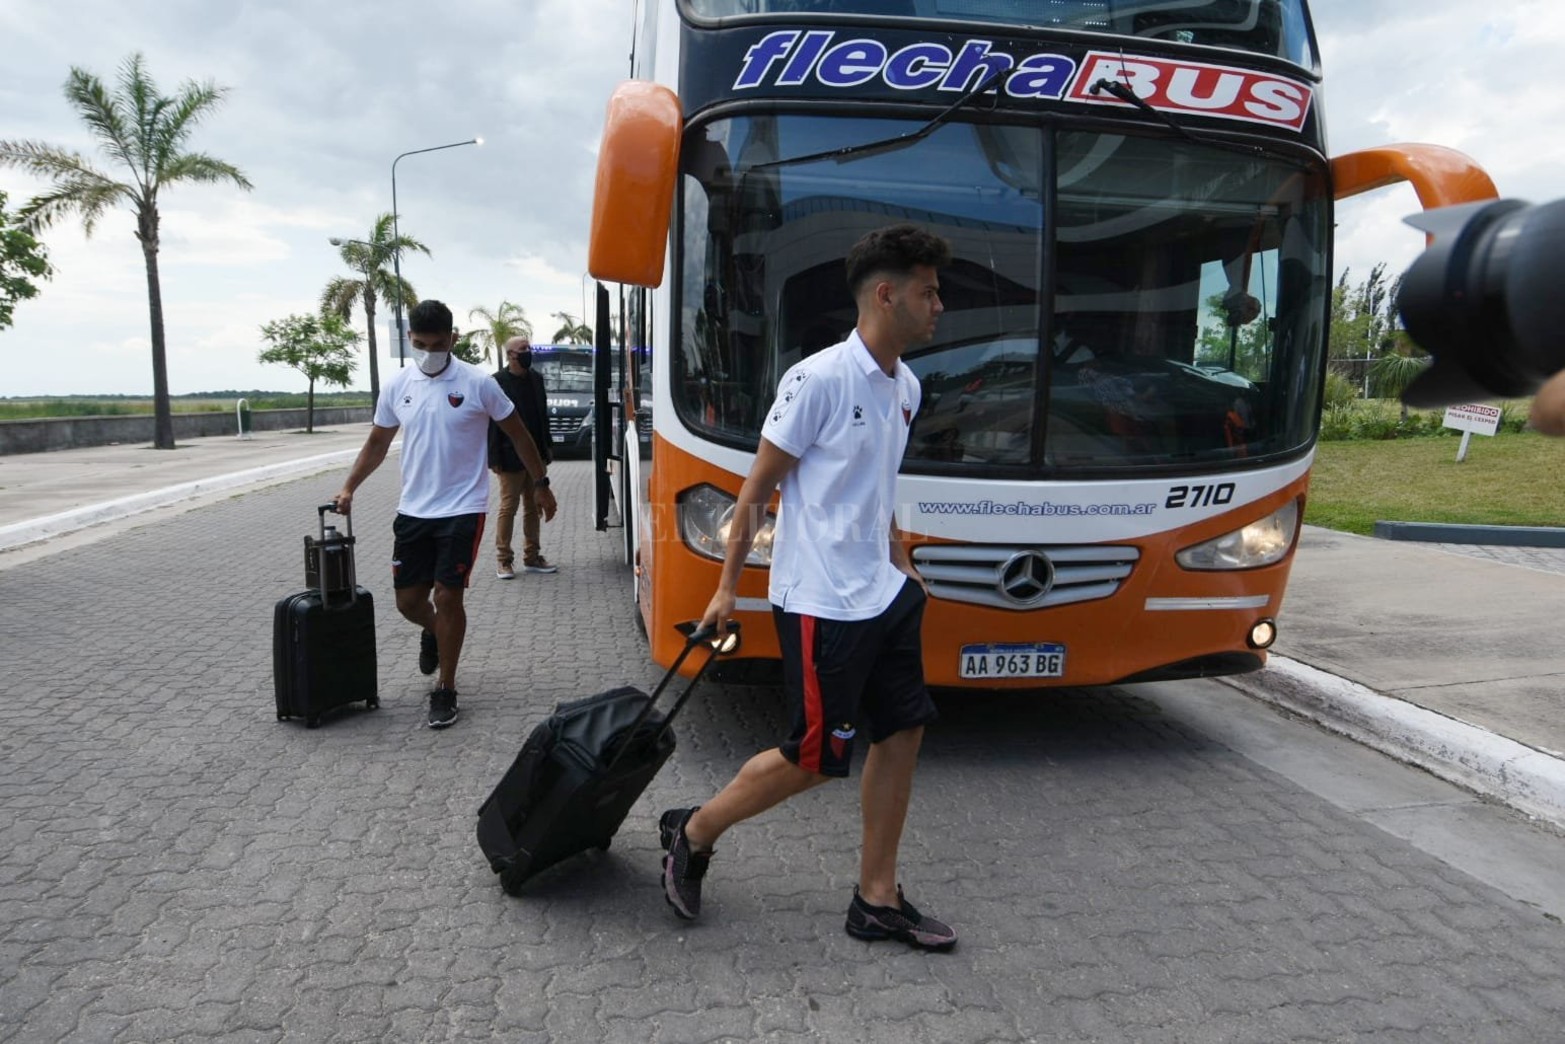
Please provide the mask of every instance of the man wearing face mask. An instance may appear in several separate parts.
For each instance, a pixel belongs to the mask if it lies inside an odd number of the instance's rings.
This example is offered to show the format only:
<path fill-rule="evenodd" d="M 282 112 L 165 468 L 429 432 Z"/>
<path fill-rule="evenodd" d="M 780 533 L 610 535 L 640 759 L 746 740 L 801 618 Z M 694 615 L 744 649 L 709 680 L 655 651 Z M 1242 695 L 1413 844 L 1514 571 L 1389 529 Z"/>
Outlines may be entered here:
<path fill-rule="evenodd" d="M 505 433 L 535 486 L 544 520 L 552 519 L 558 506 L 548 486 L 547 465 L 509 398 L 490 374 L 451 355 L 455 337 L 451 311 L 441 301 L 421 301 L 409 313 L 410 340 L 418 366 L 400 370 L 383 386 L 370 433 L 336 499 L 338 512 L 349 514 L 355 489 L 381 464 L 398 429 L 404 432 L 401 462 L 401 494 L 394 529 L 393 575 L 398 612 L 421 628 L 419 666 L 423 674 L 440 674 L 429 699 L 428 725 L 432 728 L 446 728 L 457 719 L 455 673 L 467 627 L 463 596 L 482 537 L 488 499 L 487 434 L 491 420 Z"/>
<path fill-rule="evenodd" d="M 502 580 L 515 579 L 512 539 L 517 508 L 521 506 L 523 538 L 523 571 L 529 573 L 554 573 L 558 568 L 547 561 L 541 553 L 538 503 L 534 481 L 497 424 L 490 424 L 488 463 L 499 479 L 500 495 L 496 531 L 497 577 Z M 511 401 L 546 463 L 552 462 L 552 441 L 548 424 L 546 392 L 542 378 L 532 367 L 532 353 L 529 337 L 518 335 L 503 345 L 507 364 L 493 375 Z"/>

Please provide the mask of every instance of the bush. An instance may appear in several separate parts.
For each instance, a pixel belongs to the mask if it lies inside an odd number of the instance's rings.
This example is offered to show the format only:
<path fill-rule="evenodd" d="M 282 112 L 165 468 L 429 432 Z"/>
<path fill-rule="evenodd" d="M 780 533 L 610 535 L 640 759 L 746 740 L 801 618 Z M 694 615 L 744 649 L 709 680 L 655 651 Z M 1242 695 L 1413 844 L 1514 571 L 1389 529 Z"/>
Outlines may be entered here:
<path fill-rule="evenodd" d="M 1327 374 L 1325 386 L 1324 401 L 1325 407 L 1328 411 L 1334 407 L 1349 406 L 1357 400 L 1359 393 L 1358 387 L 1344 375 L 1332 371 Z"/>

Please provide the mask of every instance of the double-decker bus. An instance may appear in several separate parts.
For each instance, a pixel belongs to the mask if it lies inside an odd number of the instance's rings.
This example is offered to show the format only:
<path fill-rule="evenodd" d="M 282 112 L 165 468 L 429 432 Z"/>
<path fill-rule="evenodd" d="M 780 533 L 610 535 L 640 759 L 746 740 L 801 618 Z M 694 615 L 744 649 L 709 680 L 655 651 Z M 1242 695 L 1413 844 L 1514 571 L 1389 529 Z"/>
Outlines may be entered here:
<path fill-rule="evenodd" d="M 599 457 L 615 457 L 632 591 L 656 661 L 668 664 L 680 646 L 671 623 L 701 615 L 717 583 L 731 511 L 782 374 L 803 356 L 844 339 L 857 313 L 844 281 L 844 254 L 868 229 L 912 221 L 947 238 L 955 258 L 940 274 L 944 310 L 934 342 L 903 356 L 924 389 L 900 476 L 897 522 L 931 591 L 924 630 L 928 682 L 939 687 L 1085 685 L 1235 673 L 1259 668 L 1274 637 L 1301 520 L 1321 408 L 1331 287 L 1333 200 L 1406 180 L 1427 208 L 1495 196 L 1491 180 L 1464 155 L 1433 146 L 1393 146 L 1330 158 L 1323 129 L 1316 38 L 1303 0 L 639 0 L 630 75 L 610 100 L 598 168 L 588 270 L 619 293 L 623 338 L 637 360 L 619 390 L 623 420 L 650 387 L 653 419 L 650 458 L 604 440 Z M 744 658 L 777 656 L 766 596 L 770 529 L 759 536 L 739 588 Z M 609 288 L 600 285 L 599 334 L 606 334 Z"/>

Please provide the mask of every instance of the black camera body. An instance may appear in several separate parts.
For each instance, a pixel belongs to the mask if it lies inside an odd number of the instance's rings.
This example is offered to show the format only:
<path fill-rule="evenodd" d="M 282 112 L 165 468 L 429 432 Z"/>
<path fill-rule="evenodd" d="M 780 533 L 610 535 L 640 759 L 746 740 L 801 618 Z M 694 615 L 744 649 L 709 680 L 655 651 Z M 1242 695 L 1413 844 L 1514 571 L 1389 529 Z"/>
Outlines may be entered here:
<path fill-rule="evenodd" d="M 1548 377 L 1565 369 L 1565 200 L 1534 206 L 1518 200 L 1494 200 L 1432 210 L 1407 218 L 1407 223 L 1432 235 L 1433 243 L 1407 268 L 1397 300 L 1404 325 L 1414 341 L 1433 356 L 1433 363 L 1409 385 L 1401 398 L 1412 407 L 1436 407 L 1486 399 L 1531 396 Z"/>

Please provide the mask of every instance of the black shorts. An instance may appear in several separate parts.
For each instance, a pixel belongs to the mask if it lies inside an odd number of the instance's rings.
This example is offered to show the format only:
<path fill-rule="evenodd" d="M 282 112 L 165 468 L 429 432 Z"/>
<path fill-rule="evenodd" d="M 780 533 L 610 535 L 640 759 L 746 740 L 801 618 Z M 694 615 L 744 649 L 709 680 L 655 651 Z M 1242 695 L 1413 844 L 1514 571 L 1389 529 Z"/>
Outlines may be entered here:
<path fill-rule="evenodd" d="M 419 518 L 398 513 L 394 521 L 393 579 L 395 588 L 400 589 L 438 582 L 448 587 L 467 587 L 472 566 L 479 553 L 486 515 L 479 513 L 432 519 Z"/>
<path fill-rule="evenodd" d="M 870 743 L 878 743 L 900 731 L 932 723 L 938 716 L 924 682 L 920 631 L 926 596 L 921 586 L 908 578 L 889 607 L 877 617 L 854 621 L 838 621 L 786 612 L 773 605 L 773 613 L 782 653 L 785 686 L 794 716 L 792 731 L 779 749 L 787 760 L 809 771 L 832 777 L 848 776 L 854 739 L 863 725 L 869 729 Z"/>

